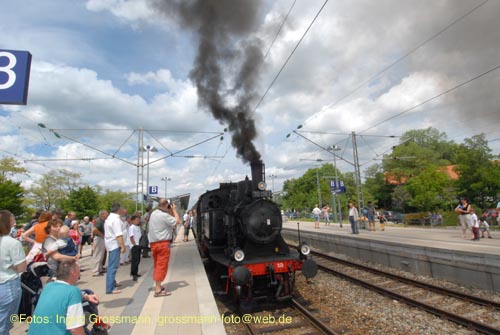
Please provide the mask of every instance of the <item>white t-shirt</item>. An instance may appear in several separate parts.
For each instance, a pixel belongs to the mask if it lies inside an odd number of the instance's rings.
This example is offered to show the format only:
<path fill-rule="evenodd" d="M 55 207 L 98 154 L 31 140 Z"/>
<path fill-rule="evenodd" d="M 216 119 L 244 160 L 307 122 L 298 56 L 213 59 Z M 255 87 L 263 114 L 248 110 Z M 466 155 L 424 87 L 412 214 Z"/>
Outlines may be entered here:
<path fill-rule="evenodd" d="M 121 224 L 122 222 L 119 215 L 115 213 L 110 213 L 104 224 L 105 238 L 105 245 L 108 252 L 120 248 L 116 238 L 119 236 L 123 236 L 122 226 Z"/>
<path fill-rule="evenodd" d="M 321 214 L 321 210 L 317 207 L 315 207 L 312 212 L 314 215 L 319 215 Z"/>
<path fill-rule="evenodd" d="M 359 219 L 359 215 L 356 206 L 355 208 L 354 206 L 349 208 L 349 216 L 353 216 L 355 220 L 358 220 Z"/>
<path fill-rule="evenodd" d="M 475 226 L 475 228 L 479 228 L 479 224 L 477 216 L 475 213 L 471 213 L 470 226 L 474 228 Z"/>
<path fill-rule="evenodd" d="M 0 236 L 0 285 L 10 280 L 18 278 L 18 273 L 14 270 L 10 268 L 13 264 L 15 266 L 20 264 L 26 260 L 26 255 L 23 249 L 21 242 L 15 239 L 8 235 Z"/>
<path fill-rule="evenodd" d="M 135 242 L 137 246 L 142 235 L 140 227 L 137 225 L 131 224 L 128 230 L 130 245 L 133 246 L 132 242 L 130 241 L 130 237 L 134 237 L 134 240 Z"/>

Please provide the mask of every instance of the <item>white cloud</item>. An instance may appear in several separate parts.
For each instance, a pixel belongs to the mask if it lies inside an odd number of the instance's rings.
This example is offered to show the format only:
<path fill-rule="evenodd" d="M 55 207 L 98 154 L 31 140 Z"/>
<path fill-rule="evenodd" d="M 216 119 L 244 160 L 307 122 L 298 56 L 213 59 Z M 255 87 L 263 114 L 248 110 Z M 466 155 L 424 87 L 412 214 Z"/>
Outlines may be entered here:
<path fill-rule="evenodd" d="M 403 111 L 427 100 L 445 91 L 449 86 L 451 88 L 450 81 L 443 77 L 441 74 L 432 72 L 416 72 L 404 78 L 400 84 L 392 87 L 388 92 L 384 94 L 378 99 L 382 108 L 392 111 Z"/>
<path fill-rule="evenodd" d="M 175 88 L 177 83 L 168 69 L 161 69 L 155 72 L 150 72 L 143 74 L 133 72 L 128 74 L 127 77 L 128 83 L 131 85 L 144 85 L 152 83 L 157 84 L 161 84 L 165 85 L 169 89 Z"/>
<path fill-rule="evenodd" d="M 91 11 L 110 11 L 114 15 L 118 17 L 129 21 L 148 20 L 152 19 L 156 16 L 154 12 L 147 3 L 146 1 L 140 0 L 89 0 L 86 4 L 86 8 Z"/>

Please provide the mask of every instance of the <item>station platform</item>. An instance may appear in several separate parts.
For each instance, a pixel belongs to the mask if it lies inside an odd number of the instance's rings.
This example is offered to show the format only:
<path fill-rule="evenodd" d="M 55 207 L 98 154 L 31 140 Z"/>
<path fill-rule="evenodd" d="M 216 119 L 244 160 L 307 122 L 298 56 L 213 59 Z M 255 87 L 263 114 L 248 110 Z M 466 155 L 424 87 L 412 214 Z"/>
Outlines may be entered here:
<path fill-rule="evenodd" d="M 351 234 L 350 224 L 343 224 L 342 229 L 337 222 L 327 226 L 322 222 L 319 229 L 315 228 L 313 222 L 299 222 L 301 239 L 307 242 L 312 248 L 333 254 L 341 254 L 365 261 L 383 265 L 426 276 L 444 279 L 462 285 L 500 292 L 500 231 L 491 231 L 492 238 L 482 238 L 478 241 L 472 241 L 470 231 L 466 234 L 468 239 L 462 239 L 462 232 L 459 227 L 441 228 L 426 228 L 396 224 L 386 225 L 385 230 L 369 231 L 365 229 L 359 229 L 359 234 Z M 297 242 L 297 221 L 283 222 L 282 236 L 290 242 Z"/>
<path fill-rule="evenodd" d="M 207 277 L 192 234 L 188 242 L 183 242 L 182 228 L 172 249 L 168 273 L 163 285 L 171 295 L 164 297 L 154 297 L 154 283 L 152 278 L 153 266 L 153 258 L 142 258 L 139 267 L 139 272 L 142 276 L 135 283 L 130 275 L 130 264 L 120 266 L 116 276 L 117 281 L 121 286 L 122 293 L 109 295 L 105 294 L 105 276 L 92 277 L 91 264 L 92 260 L 90 247 L 86 245 L 80 263 L 83 272 L 77 286 L 82 289 L 87 288 L 92 290 L 100 297 L 99 312 L 104 321 L 113 325 L 108 334 L 114 335 L 131 334 L 135 335 L 160 334 L 225 334 L 225 330 Z M 29 326 L 25 323 L 17 323 L 11 331 L 10 335 L 18 335 L 25 334 Z"/>

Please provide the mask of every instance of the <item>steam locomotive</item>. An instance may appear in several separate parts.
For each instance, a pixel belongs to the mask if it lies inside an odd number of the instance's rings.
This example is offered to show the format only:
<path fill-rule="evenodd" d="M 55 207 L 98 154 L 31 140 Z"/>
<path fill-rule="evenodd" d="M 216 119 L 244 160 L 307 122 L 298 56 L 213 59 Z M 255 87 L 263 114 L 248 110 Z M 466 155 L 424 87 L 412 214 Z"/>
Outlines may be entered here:
<path fill-rule="evenodd" d="M 311 259 L 307 259 L 311 249 L 305 242 L 299 243 L 296 250 L 289 248 L 281 236 L 282 218 L 280 208 L 271 200 L 273 192 L 266 190 L 264 164 L 255 162 L 251 166 L 252 180 L 247 179 L 234 183 L 221 183 L 219 188 L 207 192 L 201 195 L 196 205 L 196 237 L 202 256 L 209 258 L 222 271 L 221 278 L 225 287 L 224 293 L 231 295 L 238 302 L 266 299 L 286 300 L 292 297 L 295 279 L 295 272 L 299 270 L 309 279 L 317 274 L 317 264 Z"/>

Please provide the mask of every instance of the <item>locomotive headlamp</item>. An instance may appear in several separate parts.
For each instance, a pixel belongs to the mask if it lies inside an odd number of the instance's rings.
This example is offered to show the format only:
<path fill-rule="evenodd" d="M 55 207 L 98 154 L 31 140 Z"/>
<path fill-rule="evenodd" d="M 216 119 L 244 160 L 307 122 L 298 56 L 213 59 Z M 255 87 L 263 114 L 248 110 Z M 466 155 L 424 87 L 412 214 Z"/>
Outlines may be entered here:
<path fill-rule="evenodd" d="M 311 250 L 310 246 L 306 243 L 304 242 L 300 245 L 299 246 L 299 250 L 302 255 L 306 256 L 310 254 Z"/>
<path fill-rule="evenodd" d="M 234 252 L 233 256 L 235 261 L 240 262 L 244 260 L 245 256 L 244 251 L 240 249 L 236 249 Z"/>
<path fill-rule="evenodd" d="M 267 185 L 266 184 L 266 183 L 262 181 L 260 182 L 259 182 L 257 186 L 259 190 L 263 191 L 265 190 Z"/>

